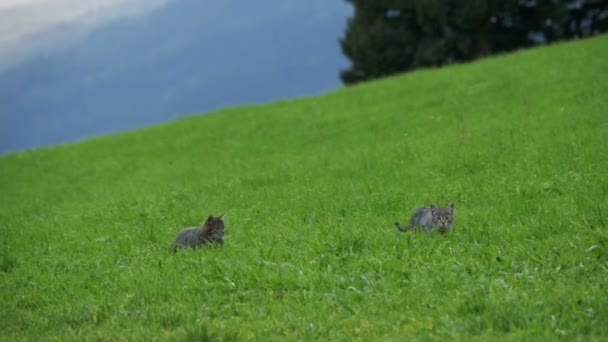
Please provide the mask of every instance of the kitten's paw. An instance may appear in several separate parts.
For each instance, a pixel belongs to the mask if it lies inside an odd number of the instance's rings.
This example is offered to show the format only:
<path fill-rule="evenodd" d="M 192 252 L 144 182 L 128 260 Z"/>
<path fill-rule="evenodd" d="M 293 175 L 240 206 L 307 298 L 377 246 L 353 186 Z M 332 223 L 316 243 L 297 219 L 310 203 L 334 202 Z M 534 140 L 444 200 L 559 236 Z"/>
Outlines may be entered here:
<path fill-rule="evenodd" d="M 408 229 L 407 227 L 403 227 L 397 222 L 394 223 L 394 224 L 397 229 L 402 232 L 406 232 Z"/>

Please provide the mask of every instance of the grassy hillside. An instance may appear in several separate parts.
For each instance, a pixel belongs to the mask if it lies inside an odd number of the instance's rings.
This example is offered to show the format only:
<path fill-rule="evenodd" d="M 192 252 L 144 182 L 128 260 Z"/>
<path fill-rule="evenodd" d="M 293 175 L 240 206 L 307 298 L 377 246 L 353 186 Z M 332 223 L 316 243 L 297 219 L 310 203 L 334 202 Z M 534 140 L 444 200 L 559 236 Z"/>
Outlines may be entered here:
<path fill-rule="evenodd" d="M 392 340 L 406 338 L 599 340 L 608 337 L 608 100 L 608 35 L 590 40 L 557 45 L 440 70 L 428 70 L 345 89 L 319 97 L 225 110 L 139 131 L 0 157 L 0 340 L 76 339 L 197 340 L 201 339 L 276 340 Z M 169 247 L 181 227 L 198 224 L 205 215 L 227 212 L 225 248 L 172 253 Z M 434 202 L 445 205 L 452 200 L 456 205 L 455 227 L 451 235 L 400 233 L 391 225 L 395 220 L 405 222 L 416 207 Z"/>

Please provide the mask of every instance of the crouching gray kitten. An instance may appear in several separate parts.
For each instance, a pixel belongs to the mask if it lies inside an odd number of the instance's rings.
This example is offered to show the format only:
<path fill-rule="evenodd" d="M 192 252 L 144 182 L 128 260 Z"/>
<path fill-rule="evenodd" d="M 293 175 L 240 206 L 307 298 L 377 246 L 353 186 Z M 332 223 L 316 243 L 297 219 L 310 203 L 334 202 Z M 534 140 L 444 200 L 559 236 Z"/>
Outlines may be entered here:
<path fill-rule="evenodd" d="M 433 227 L 436 227 L 439 232 L 443 234 L 449 233 L 452 229 L 452 224 L 454 216 L 454 204 L 450 203 L 447 207 L 437 207 L 434 203 L 429 207 L 422 207 L 416 210 L 412 217 L 408 226 L 402 226 L 396 221 L 395 225 L 400 231 L 405 232 L 412 229 L 421 228 L 427 233 L 432 231 Z"/>
<path fill-rule="evenodd" d="M 224 214 L 216 217 L 210 216 L 198 227 L 190 227 L 183 230 L 179 233 L 173 245 L 174 250 L 189 248 L 190 247 L 195 249 L 212 245 L 220 246 L 223 244 L 224 234 L 224 222 L 223 218 Z"/>

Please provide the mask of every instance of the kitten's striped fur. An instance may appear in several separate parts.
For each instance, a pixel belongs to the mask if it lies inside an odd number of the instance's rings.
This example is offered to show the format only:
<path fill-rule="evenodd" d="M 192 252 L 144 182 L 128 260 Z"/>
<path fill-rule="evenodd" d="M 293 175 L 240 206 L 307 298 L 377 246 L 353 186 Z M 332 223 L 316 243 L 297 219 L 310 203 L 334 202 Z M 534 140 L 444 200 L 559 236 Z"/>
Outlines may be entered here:
<path fill-rule="evenodd" d="M 216 245 L 220 246 L 223 244 L 224 234 L 224 222 L 223 218 L 224 214 L 216 217 L 210 216 L 198 227 L 190 227 L 183 230 L 179 233 L 173 245 L 174 250 L 188 248 L 190 247 L 195 249 L 210 245 Z"/>
<path fill-rule="evenodd" d="M 434 226 L 439 232 L 443 234 L 449 233 L 452 229 L 452 223 L 454 216 L 454 204 L 450 203 L 447 207 L 437 207 L 434 203 L 429 207 L 422 207 L 416 210 L 412 217 L 408 226 L 401 226 L 397 221 L 395 225 L 400 231 L 405 232 L 412 229 L 421 228 L 426 232 L 431 232 Z"/>

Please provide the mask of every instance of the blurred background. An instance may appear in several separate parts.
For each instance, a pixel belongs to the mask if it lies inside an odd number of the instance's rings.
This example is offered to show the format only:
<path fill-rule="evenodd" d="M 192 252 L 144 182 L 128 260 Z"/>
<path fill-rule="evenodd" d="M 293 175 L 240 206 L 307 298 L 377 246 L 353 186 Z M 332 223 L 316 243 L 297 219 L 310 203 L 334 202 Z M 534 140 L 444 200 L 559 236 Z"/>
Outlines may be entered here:
<path fill-rule="evenodd" d="M 467 0 L 459 1 L 437 0 L 348 0 L 269 1 L 207 0 L 4 0 L 0 2 L 0 154 L 35 147 L 74 141 L 90 136 L 138 128 L 224 107 L 267 102 L 281 99 L 319 94 L 346 85 L 421 68 L 436 67 L 568 38 L 580 38 L 606 32 L 608 20 L 608 0 Z"/>

